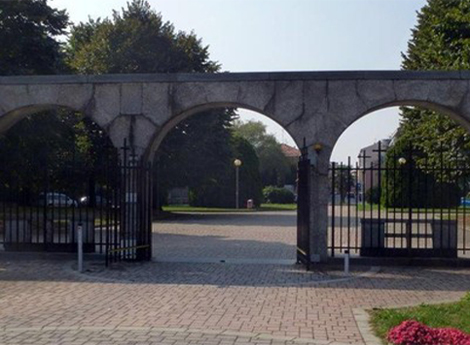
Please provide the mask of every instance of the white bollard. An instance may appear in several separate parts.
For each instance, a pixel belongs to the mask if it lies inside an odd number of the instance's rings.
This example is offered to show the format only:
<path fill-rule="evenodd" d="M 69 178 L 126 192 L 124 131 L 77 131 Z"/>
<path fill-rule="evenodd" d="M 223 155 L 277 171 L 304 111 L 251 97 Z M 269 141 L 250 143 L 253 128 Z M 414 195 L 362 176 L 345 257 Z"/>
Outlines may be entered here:
<path fill-rule="evenodd" d="M 349 250 L 347 250 L 345 251 L 344 266 L 344 272 L 345 274 L 349 274 L 350 272 L 350 257 Z"/>
<path fill-rule="evenodd" d="M 78 223 L 77 228 L 77 241 L 78 261 L 78 272 L 82 273 L 83 271 L 83 227 L 82 223 Z"/>

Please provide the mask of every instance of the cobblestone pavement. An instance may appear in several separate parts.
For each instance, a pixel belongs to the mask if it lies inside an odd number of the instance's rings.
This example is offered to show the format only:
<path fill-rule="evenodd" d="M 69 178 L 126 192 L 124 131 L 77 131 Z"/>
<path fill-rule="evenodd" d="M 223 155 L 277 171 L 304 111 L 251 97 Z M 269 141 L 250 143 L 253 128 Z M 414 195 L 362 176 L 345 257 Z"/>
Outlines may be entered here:
<path fill-rule="evenodd" d="M 153 258 L 158 261 L 186 260 L 191 259 L 264 259 L 295 260 L 296 230 L 296 211 L 284 211 L 282 212 L 223 213 L 210 213 L 184 214 L 180 218 L 161 221 L 154 224 Z"/>
<path fill-rule="evenodd" d="M 91 345 L 209 344 L 229 345 L 244 344 L 364 344 L 352 313 L 353 309 L 410 304 L 460 298 L 470 287 L 470 270 L 457 270 L 406 268 L 383 269 L 379 272 L 356 272 L 353 278 L 346 278 L 339 272 L 324 268 L 307 273 L 298 267 L 285 265 L 253 265 L 181 263 L 118 264 L 107 270 L 99 263 L 88 263 L 86 274 L 74 272 L 72 262 L 63 261 L 17 259 L 8 261 L 0 256 L 0 344 L 23 344 L 46 345 L 54 344 Z"/>

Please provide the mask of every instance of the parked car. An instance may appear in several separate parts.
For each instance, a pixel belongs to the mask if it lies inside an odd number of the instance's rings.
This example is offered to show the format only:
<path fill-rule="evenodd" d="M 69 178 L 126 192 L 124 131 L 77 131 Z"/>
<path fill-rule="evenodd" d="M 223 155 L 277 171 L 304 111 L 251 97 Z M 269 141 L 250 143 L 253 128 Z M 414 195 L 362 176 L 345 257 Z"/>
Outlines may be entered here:
<path fill-rule="evenodd" d="M 78 202 L 70 197 L 63 193 L 54 192 L 51 192 L 47 193 L 40 193 L 38 201 L 38 205 L 44 205 L 58 207 L 76 207 L 78 206 Z"/>
<path fill-rule="evenodd" d="M 461 197 L 461 200 L 460 205 L 463 206 L 467 207 L 470 206 L 470 198 L 466 197 Z"/>
<path fill-rule="evenodd" d="M 106 206 L 108 201 L 107 200 L 105 197 L 98 195 L 96 195 L 95 198 L 96 206 Z M 80 200 L 80 204 L 83 205 L 88 206 L 90 202 L 90 200 L 89 196 L 83 196 L 78 200 Z"/>

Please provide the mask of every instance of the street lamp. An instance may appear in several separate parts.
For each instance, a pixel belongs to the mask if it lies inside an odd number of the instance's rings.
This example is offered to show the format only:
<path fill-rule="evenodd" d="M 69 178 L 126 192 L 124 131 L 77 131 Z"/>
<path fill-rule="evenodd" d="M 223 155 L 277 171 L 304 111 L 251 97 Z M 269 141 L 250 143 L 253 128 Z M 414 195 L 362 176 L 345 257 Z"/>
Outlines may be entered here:
<path fill-rule="evenodd" d="M 236 191 L 235 195 L 236 201 L 236 209 L 239 209 L 239 168 L 242 164 L 242 161 L 239 159 L 235 159 L 233 163 L 235 167 L 236 171 Z"/>

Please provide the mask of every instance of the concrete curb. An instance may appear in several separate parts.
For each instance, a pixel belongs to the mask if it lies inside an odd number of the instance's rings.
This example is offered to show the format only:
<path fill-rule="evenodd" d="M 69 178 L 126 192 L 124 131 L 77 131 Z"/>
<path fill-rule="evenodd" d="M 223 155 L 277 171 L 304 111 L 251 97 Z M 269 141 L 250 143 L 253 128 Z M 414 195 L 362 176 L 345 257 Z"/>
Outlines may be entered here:
<path fill-rule="evenodd" d="M 352 281 L 357 279 L 366 278 L 370 277 L 380 272 L 380 267 L 376 266 L 372 266 L 369 270 L 360 274 L 354 275 L 350 275 L 342 277 L 321 280 L 309 282 L 302 282 L 287 284 L 279 284 L 278 287 L 290 287 L 294 286 L 305 287 L 313 287 L 318 285 L 340 283 Z M 132 280 L 121 279 L 99 276 L 94 275 L 87 272 L 86 267 L 83 273 L 78 272 L 77 270 L 72 268 L 76 263 L 71 261 L 64 263 L 64 270 L 69 273 L 81 279 L 89 280 L 97 282 L 99 281 L 115 283 L 124 283 L 129 282 Z M 236 265 L 241 264 L 236 262 L 227 262 L 223 263 L 217 262 L 212 263 L 214 264 L 229 265 Z M 160 262 L 152 261 L 153 264 L 160 263 L 176 263 L 174 262 Z M 179 263 L 184 263 L 197 264 L 197 262 L 176 262 Z M 199 263 L 205 263 L 204 261 Z M 135 283 L 134 281 L 131 282 Z"/>
<path fill-rule="evenodd" d="M 383 343 L 380 338 L 379 338 L 374 334 L 372 329 L 370 325 L 370 316 L 365 309 L 358 308 L 354 308 L 352 311 L 357 326 L 362 337 L 364 341 L 365 345 L 383 345 Z"/>

